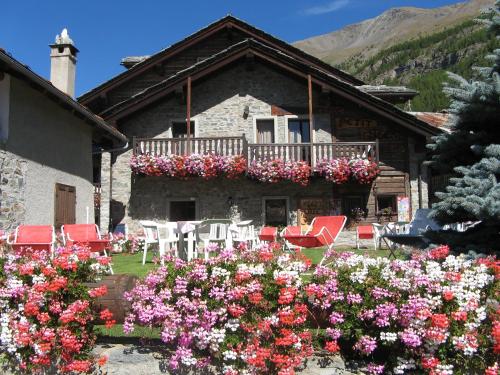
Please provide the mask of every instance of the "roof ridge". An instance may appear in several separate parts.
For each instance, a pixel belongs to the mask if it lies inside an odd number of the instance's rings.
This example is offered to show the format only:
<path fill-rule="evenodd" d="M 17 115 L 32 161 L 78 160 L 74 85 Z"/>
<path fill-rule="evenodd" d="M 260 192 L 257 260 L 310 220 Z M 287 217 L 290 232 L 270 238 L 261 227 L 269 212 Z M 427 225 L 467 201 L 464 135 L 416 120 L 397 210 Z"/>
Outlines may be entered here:
<path fill-rule="evenodd" d="M 131 67 L 83 94 L 78 97 L 78 101 L 85 101 L 91 97 L 95 93 L 104 90 L 115 81 L 125 77 L 150 63 L 161 54 L 185 43 L 204 32 L 221 24 L 232 22 L 236 23 L 245 28 L 261 33 L 263 38 L 268 37 L 273 41 L 284 45 L 295 53 L 322 66 L 329 71 L 334 71 L 353 81 L 357 81 L 360 85 L 364 83 L 352 75 L 323 61 L 320 59 L 298 48 L 263 30 L 258 28 L 243 20 L 232 15 L 227 15 L 190 34 L 181 40 L 162 49 L 153 54 L 148 58 L 136 64 Z"/>

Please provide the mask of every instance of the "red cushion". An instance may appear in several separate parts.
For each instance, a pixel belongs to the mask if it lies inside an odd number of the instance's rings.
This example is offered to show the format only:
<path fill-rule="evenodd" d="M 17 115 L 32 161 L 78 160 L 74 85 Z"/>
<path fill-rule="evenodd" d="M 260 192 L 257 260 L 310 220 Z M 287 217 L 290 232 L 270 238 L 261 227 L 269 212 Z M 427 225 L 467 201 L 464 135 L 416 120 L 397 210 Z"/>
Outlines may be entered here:
<path fill-rule="evenodd" d="M 17 234 L 16 243 L 29 244 L 31 243 L 36 244 L 51 244 L 53 240 L 53 227 L 49 225 L 20 225 L 17 230 Z"/>
<path fill-rule="evenodd" d="M 370 225 L 371 226 L 366 225 L 368 226 L 358 226 L 357 228 L 358 238 L 361 239 L 373 239 L 374 234 L 373 229 L 374 228 Z"/>
<path fill-rule="evenodd" d="M 76 242 L 84 242 L 91 241 L 100 240 L 96 225 L 94 224 L 69 224 L 64 226 L 64 231 L 66 236 L 67 236 Z"/>
<path fill-rule="evenodd" d="M 325 245 L 321 239 L 322 238 L 318 237 L 307 235 L 285 235 L 284 238 L 289 242 L 294 245 L 307 248 L 320 247 Z"/>
<path fill-rule="evenodd" d="M 275 227 L 263 227 L 260 232 L 259 235 L 259 239 L 262 241 L 271 242 L 276 241 L 277 237 L 277 228 Z"/>

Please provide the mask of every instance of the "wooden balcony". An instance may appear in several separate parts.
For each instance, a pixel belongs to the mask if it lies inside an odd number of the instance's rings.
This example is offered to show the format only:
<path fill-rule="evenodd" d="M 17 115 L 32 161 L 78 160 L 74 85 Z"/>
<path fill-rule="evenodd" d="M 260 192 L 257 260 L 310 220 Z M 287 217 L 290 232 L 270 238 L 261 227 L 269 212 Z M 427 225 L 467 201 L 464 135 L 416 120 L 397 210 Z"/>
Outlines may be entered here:
<path fill-rule="evenodd" d="M 270 160 L 279 159 L 297 161 L 305 161 L 313 167 L 317 161 L 324 159 L 343 158 L 370 158 L 378 163 L 378 141 L 370 142 L 345 142 L 323 143 L 307 143 L 291 144 L 287 143 L 259 144 L 249 144 L 244 136 L 239 137 L 197 138 L 148 138 L 133 138 L 133 149 L 134 155 L 148 153 L 152 155 L 160 155 L 177 154 L 181 155 L 213 153 L 224 156 L 239 155 L 244 155 L 250 163 L 256 160 Z"/>

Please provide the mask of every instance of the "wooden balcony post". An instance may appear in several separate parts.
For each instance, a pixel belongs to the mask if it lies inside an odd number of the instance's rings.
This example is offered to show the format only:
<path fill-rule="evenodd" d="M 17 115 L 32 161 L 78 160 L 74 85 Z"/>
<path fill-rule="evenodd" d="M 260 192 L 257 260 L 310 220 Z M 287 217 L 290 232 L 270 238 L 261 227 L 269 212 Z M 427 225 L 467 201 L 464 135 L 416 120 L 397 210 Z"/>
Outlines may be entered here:
<path fill-rule="evenodd" d="M 379 161 L 379 140 L 377 137 L 376 142 L 376 151 L 375 156 L 377 164 Z"/>
<path fill-rule="evenodd" d="M 137 154 L 136 150 L 137 146 L 136 142 L 136 138 L 134 135 L 132 138 L 132 143 L 133 155 L 136 155 Z"/>
<path fill-rule="evenodd" d="M 309 128 L 310 143 L 309 148 L 310 146 L 311 163 L 310 161 L 311 165 L 312 166 L 314 162 L 312 145 L 314 141 L 313 138 L 314 121 L 313 118 L 313 109 L 312 78 L 310 73 L 307 77 L 308 81 L 308 98 L 309 120 Z"/>
<path fill-rule="evenodd" d="M 187 104 L 186 102 L 187 110 L 186 120 L 187 130 L 187 154 L 190 155 L 191 151 L 191 146 L 190 142 L 191 130 L 190 126 L 191 118 L 191 76 L 188 76 L 187 79 Z"/>

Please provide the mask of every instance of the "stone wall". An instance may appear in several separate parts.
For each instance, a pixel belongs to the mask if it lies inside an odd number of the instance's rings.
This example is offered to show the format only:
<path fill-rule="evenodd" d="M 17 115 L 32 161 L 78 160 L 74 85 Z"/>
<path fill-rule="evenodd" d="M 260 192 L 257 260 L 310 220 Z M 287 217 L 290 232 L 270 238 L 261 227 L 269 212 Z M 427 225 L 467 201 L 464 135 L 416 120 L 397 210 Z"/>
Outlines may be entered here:
<path fill-rule="evenodd" d="M 267 118 L 272 117 L 271 106 L 275 105 L 290 109 L 295 116 L 308 116 L 308 101 L 307 82 L 293 79 L 262 64 L 256 64 L 253 70 L 246 70 L 244 63 L 231 67 L 200 83 L 193 82 L 191 115 L 196 124 L 195 137 L 240 136 L 244 134 L 250 143 L 255 142 L 254 120 L 262 117 Z M 171 137 L 171 122 L 186 119 L 186 104 L 179 97 L 172 95 L 119 123 L 119 129 L 129 137 Z M 314 140 L 318 142 L 331 142 L 330 114 L 316 110 L 314 118 L 316 130 Z M 275 141 L 279 143 L 287 143 L 286 126 L 287 116 L 276 116 L 278 131 Z M 314 101 L 313 105 L 319 104 L 321 94 L 315 91 L 313 95 Z M 245 118 L 243 114 L 245 106 L 249 106 L 249 115 Z"/>
<path fill-rule="evenodd" d="M 25 220 L 25 190 L 27 166 L 27 162 L 6 151 L 0 150 L 0 228 L 7 231 L 10 231 Z"/>
<path fill-rule="evenodd" d="M 119 211 L 115 209 L 113 220 L 127 222 L 131 230 L 138 230 L 138 220 L 151 219 L 161 221 L 169 220 L 169 204 L 171 200 L 196 200 L 197 219 L 218 218 L 228 218 L 242 220 L 253 220 L 255 225 L 263 225 L 263 206 L 265 198 L 280 197 L 287 197 L 289 202 L 288 224 L 297 224 L 297 211 L 300 198 L 332 198 L 332 184 L 320 180 L 312 182 L 307 188 L 290 182 L 283 182 L 275 184 L 265 184 L 250 180 L 245 177 L 235 180 L 220 178 L 206 181 L 201 178 L 192 178 L 188 180 L 171 179 L 166 177 L 146 177 L 139 176 L 132 178 L 130 200 L 126 217 L 120 217 Z"/>

